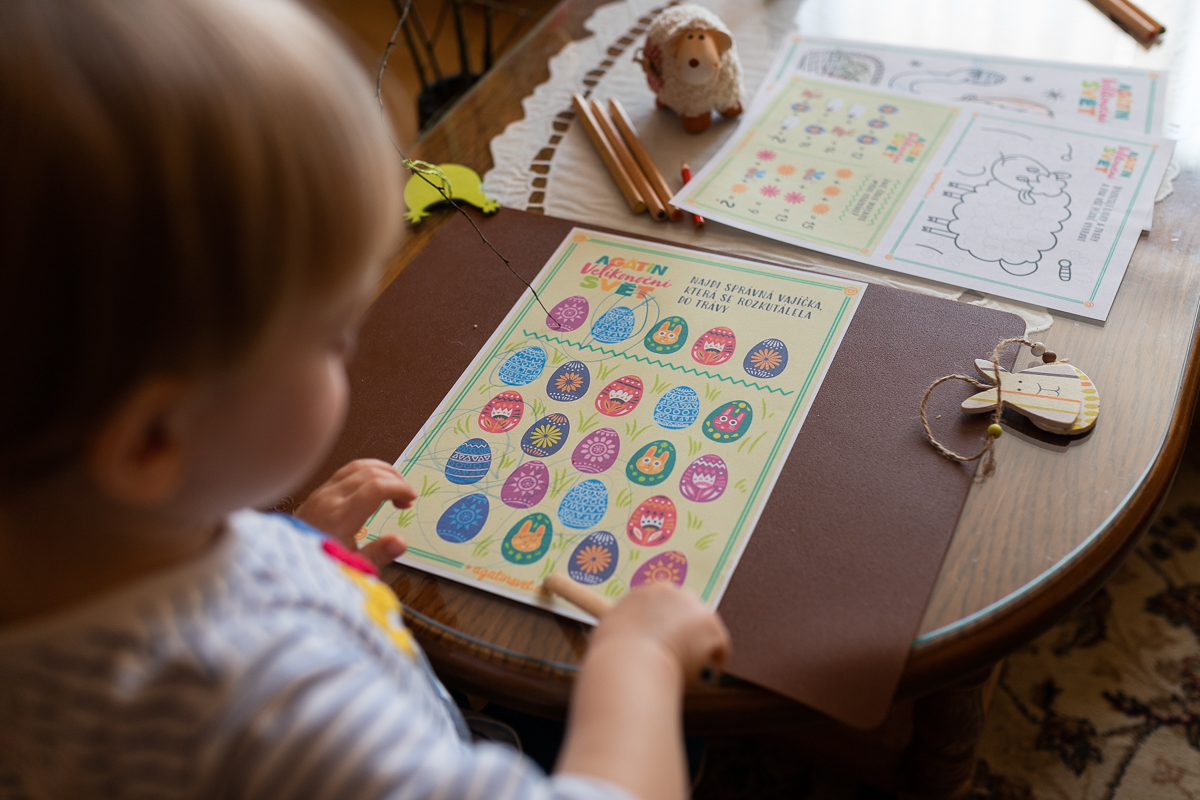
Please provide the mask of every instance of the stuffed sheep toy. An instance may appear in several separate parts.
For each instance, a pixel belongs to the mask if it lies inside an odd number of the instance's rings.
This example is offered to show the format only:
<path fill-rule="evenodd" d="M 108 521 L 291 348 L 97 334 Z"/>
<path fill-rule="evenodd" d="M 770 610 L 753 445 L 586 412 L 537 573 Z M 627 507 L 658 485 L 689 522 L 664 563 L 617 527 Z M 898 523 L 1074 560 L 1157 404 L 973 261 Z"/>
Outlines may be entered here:
<path fill-rule="evenodd" d="M 690 4 L 670 7 L 660 13 L 648 29 L 640 61 L 651 89 L 656 94 L 658 107 L 672 109 L 681 116 L 684 129 L 691 133 L 700 133 L 710 128 L 712 111 L 716 111 L 726 118 L 737 117 L 742 111 L 743 94 L 740 62 L 729 29 L 717 16 L 702 7 Z"/>

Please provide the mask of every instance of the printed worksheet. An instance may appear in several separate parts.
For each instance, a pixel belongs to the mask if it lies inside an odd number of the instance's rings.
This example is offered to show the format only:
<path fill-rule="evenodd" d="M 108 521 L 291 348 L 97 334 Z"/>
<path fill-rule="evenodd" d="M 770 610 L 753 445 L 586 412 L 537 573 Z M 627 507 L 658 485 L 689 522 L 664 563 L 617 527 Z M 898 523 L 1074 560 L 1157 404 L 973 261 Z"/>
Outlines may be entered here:
<path fill-rule="evenodd" d="M 575 228 L 533 282 L 545 308 L 527 291 L 395 464 L 420 496 L 410 510 L 384 504 L 366 525 L 365 539 L 396 532 L 410 543 L 403 563 L 584 621 L 592 617 L 541 590 L 544 577 L 557 572 L 611 600 L 645 583 L 667 581 L 693 589 L 711 608 L 717 605 L 858 305 L 865 284 Z"/>
<path fill-rule="evenodd" d="M 758 92 L 756 102 L 787 77 L 802 73 L 886 88 L 898 92 L 949 103 L 977 106 L 1086 129 L 1161 136 L 1167 77 L 1165 72 L 1107 66 L 1081 65 L 927 50 L 918 48 L 795 35 L 787 46 L 782 47 Z M 1153 206 L 1142 223 L 1143 230 L 1151 230 Z"/>
<path fill-rule="evenodd" d="M 1170 157 L 1174 142 L 1156 137 L 1060 125 L 1036 118 L 951 105 L 844 82 L 793 74 L 759 102 L 724 146 L 671 201 L 678 206 L 735 227 L 838 256 L 1095 319 L 1106 319 Z"/>

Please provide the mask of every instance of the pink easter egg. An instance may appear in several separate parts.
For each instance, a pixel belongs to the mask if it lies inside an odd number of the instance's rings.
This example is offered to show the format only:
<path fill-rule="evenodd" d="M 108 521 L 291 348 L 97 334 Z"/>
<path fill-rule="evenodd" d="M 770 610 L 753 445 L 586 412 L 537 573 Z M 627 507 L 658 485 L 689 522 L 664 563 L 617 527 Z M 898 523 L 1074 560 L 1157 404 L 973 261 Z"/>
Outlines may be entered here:
<path fill-rule="evenodd" d="M 671 583 L 677 586 L 682 586 L 686 578 L 687 572 L 687 560 L 684 554 L 678 551 L 666 551 L 651 558 L 638 568 L 630 582 L 631 589 L 645 585 L 659 583 Z"/>
<path fill-rule="evenodd" d="M 577 295 L 566 298 L 553 307 L 546 319 L 546 326 L 555 332 L 571 332 L 581 327 L 588 317 L 589 309 L 588 301 L 582 296 Z"/>
<path fill-rule="evenodd" d="M 501 489 L 501 501 L 512 508 L 523 509 L 535 506 L 545 497 L 549 484 L 549 471 L 542 461 L 532 460 L 515 469 L 506 480 Z"/>
<path fill-rule="evenodd" d="M 702 455 L 696 459 L 685 469 L 680 478 L 680 491 L 684 498 L 697 502 L 709 502 L 717 499 L 723 494 L 728 484 L 729 476 L 728 469 L 723 459 L 715 455 Z"/>
<path fill-rule="evenodd" d="M 599 474 L 610 468 L 616 462 L 620 448 L 620 437 L 613 428 L 601 428 L 585 436 L 572 453 L 572 465 L 579 471 L 586 474 Z"/>
<path fill-rule="evenodd" d="M 734 333 L 730 328 L 718 326 L 704 333 L 694 343 L 691 352 L 693 358 L 696 362 L 707 365 L 717 365 L 728 361 L 733 355 L 736 345 L 736 338 Z"/>
<path fill-rule="evenodd" d="M 663 544 L 671 537 L 676 528 L 677 512 L 673 501 L 665 495 L 655 495 L 640 503 L 630 516 L 627 526 L 627 537 L 636 544 L 646 546 L 655 546 Z"/>

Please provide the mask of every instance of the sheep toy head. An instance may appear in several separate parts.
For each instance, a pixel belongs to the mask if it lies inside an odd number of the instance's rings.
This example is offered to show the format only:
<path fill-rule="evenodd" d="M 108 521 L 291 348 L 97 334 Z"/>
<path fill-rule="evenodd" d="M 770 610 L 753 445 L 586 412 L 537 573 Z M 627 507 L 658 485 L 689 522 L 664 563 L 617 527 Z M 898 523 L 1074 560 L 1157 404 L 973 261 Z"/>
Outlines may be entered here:
<path fill-rule="evenodd" d="M 680 5 L 667 8 L 650 24 L 640 60 L 651 89 L 656 95 L 658 107 L 675 110 L 681 116 L 684 129 L 694 134 L 709 129 L 713 110 L 730 119 L 742 112 L 741 67 L 731 33 L 722 21 L 708 10 L 696 5 Z"/>
<path fill-rule="evenodd" d="M 1026 156 L 1007 156 L 999 159 L 992 165 L 991 172 L 993 178 L 1005 186 L 1016 191 L 1021 202 L 1029 206 L 1036 202 L 1034 196 L 1057 197 L 1066 189 L 1066 179 L 1071 177 L 1069 173 L 1061 172 L 1052 172 L 1035 160 Z"/>

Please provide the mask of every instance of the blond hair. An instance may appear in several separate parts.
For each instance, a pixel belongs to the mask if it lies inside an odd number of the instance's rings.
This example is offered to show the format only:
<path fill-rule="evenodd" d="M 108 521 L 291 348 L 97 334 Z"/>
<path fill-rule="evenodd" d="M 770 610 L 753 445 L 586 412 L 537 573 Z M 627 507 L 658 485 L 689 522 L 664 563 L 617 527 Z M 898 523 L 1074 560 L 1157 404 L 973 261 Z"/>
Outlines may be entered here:
<path fill-rule="evenodd" d="M 335 36 L 305 10 L 286 0 L 3 0 L 0 9 L 0 337 L 6 352 L 0 389 L 0 490 L 54 471 L 78 455 L 107 412 L 140 380 L 155 374 L 190 374 L 231 364 L 253 347 L 289 302 L 335 292 L 394 248 L 402 213 L 399 165 L 365 74 Z"/>

